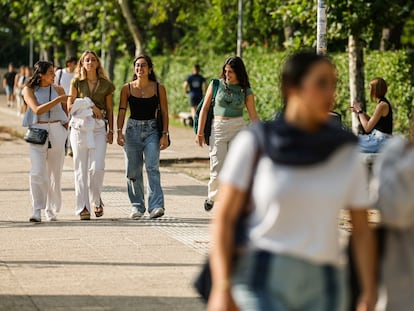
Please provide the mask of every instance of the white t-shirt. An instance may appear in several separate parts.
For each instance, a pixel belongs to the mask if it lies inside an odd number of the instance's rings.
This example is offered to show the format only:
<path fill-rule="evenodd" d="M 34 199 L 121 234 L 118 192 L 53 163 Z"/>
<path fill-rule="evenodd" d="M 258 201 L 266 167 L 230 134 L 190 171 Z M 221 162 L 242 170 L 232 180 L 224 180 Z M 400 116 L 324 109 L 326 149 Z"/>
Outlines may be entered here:
<path fill-rule="evenodd" d="M 258 162 L 252 190 L 252 197 L 254 208 L 250 216 L 248 228 L 249 246 L 254 249 L 266 250 L 273 253 L 284 254 L 299 257 L 318 264 L 326 264 L 341 265 L 341 249 L 339 245 L 339 238 L 338 219 L 340 210 L 345 208 L 364 209 L 370 206 L 368 191 L 367 172 L 360 160 L 357 146 L 345 145 L 335 152 L 328 160 L 318 164 L 306 166 L 289 166 L 276 164 L 266 155 L 261 156 Z M 230 184 L 246 192 L 250 185 L 252 171 L 257 153 L 257 143 L 252 133 L 244 131 L 237 136 L 232 144 L 220 176 L 221 182 Z"/>
<path fill-rule="evenodd" d="M 68 95 L 70 90 L 71 80 L 72 80 L 74 76 L 74 72 L 71 73 L 67 71 L 66 67 L 65 69 L 60 69 L 56 71 L 55 76 L 55 84 L 59 85 L 64 88 L 65 94 L 67 94 Z M 60 78 L 60 82 L 59 80 Z"/>

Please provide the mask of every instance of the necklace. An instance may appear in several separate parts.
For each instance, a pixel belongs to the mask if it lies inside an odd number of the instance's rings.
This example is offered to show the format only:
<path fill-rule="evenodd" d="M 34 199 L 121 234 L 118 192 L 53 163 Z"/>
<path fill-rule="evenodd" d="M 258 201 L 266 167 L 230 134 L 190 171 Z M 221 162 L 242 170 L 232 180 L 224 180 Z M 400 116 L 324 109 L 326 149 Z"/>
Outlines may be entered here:
<path fill-rule="evenodd" d="M 140 84 L 136 83 L 136 86 L 138 90 L 141 94 L 141 98 L 144 98 L 145 96 L 145 90 L 146 86 L 142 87 L 138 85 Z"/>

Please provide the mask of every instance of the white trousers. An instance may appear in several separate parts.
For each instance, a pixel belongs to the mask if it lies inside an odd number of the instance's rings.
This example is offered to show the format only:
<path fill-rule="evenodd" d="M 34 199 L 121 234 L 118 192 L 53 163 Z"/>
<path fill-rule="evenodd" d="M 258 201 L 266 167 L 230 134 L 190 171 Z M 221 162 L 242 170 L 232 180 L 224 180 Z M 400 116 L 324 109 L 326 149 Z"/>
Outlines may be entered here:
<path fill-rule="evenodd" d="M 45 209 L 55 212 L 59 212 L 62 204 L 61 187 L 61 179 L 65 153 L 65 143 L 67 136 L 67 132 L 60 122 L 48 124 L 37 124 L 32 127 L 48 130 L 48 139 L 44 145 L 29 144 L 31 165 L 30 176 L 30 193 L 33 210 Z"/>
<path fill-rule="evenodd" d="M 98 128 L 95 128 L 93 132 L 93 136 L 95 143 L 95 148 L 93 149 L 88 148 L 87 133 L 78 129 L 72 127 L 70 133 L 70 140 L 73 153 L 75 184 L 76 205 L 75 210 L 76 215 L 79 215 L 85 207 L 91 212 L 91 206 L 100 206 L 101 193 L 103 184 L 105 164 L 105 159 L 107 144 L 106 126 Z"/>
<path fill-rule="evenodd" d="M 213 119 L 212 130 L 210 141 L 209 151 L 210 161 L 210 179 L 208 185 L 208 199 L 214 201 L 217 199 L 219 184 L 218 177 L 226 157 L 230 144 L 233 139 L 246 124 L 243 118 L 233 118 L 235 119 L 225 120 Z"/>

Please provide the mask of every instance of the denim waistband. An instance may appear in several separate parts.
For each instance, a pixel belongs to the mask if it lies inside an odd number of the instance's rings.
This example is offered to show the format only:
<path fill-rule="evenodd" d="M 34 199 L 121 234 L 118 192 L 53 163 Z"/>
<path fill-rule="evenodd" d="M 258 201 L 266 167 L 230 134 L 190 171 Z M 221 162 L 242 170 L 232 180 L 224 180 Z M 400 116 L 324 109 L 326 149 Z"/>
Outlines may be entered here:
<path fill-rule="evenodd" d="M 128 121 L 128 125 L 134 126 L 135 125 L 151 125 L 155 123 L 156 123 L 156 119 L 144 120 L 140 120 L 129 118 Z"/>

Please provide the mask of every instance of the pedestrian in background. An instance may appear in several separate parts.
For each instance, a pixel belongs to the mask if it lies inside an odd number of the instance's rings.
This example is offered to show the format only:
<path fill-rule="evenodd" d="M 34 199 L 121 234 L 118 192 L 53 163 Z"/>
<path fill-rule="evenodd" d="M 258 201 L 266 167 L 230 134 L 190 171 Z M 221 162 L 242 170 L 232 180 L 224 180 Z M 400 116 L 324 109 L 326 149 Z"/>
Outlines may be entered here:
<path fill-rule="evenodd" d="M 66 64 L 66 68 L 60 69 L 57 70 L 55 76 L 55 84 L 62 86 L 65 91 L 66 94 L 69 94 L 70 90 L 71 82 L 74 77 L 77 64 L 77 58 L 73 56 L 67 58 L 65 64 Z M 66 144 L 66 154 L 73 157 L 73 153 L 70 142 L 70 126 L 68 129 L 68 138 Z"/>
<path fill-rule="evenodd" d="M 246 107 L 251 121 L 255 121 L 259 119 L 256 111 L 253 92 L 250 87 L 249 78 L 244 63 L 240 57 L 235 56 L 227 59 L 224 63 L 215 100 L 214 109 L 214 117 L 209 149 L 210 159 L 210 179 L 208 185 L 208 197 L 204 203 L 205 210 L 208 211 L 212 209 L 218 193 L 218 176 L 226 156 L 230 143 L 239 131 L 244 128 L 246 124 L 243 118 L 244 107 Z M 196 143 L 200 146 L 205 145 L 204 130 L 209 109 L 212 103 L 213 91 L 213 83 L 210 84 L 207 90 L 203 106 L 200 114 L 198 131 L 196 138 Z"/>
<path fill-rule="evenodd" d="M 196 64 L 193 68 L 192 74 L 188 76 L 184 82 L 183 87 L 185 92 L 189 94 L 190 100 L 190 104 L 192 117 L 193 121 L 195 116 L 197 107 L 203 97 L 203 93 L 205 92 L 206 88 L 206 81 L 204 77 L 200 73 L 200 65 Z"/>
<path fill-rule="evenodd" d="M 14 87 L 15 92 L 16 104 L 17 112 L 17 116 L 21 116 L 22 114 L 24 104 L 23 93 L 23 89 L 25 85 L 26 79 L 25 70 L 26 66 L 22 65 L 21 67 L 20 65 L 19 71 L 15 78 L 15 89 Z"/>
<path fill-rule="evenodd" d="M 3 88 L 5 89 L 7 98 L 7 106 L 9 107 L 13 107 L 15 101 L 14 92 L 16 72 L 14 70 L 14 66 L 11 62 L 8 66 L 8 71 L 4 74 L 3 79 Z"/>
<path fill-rule="evenodd" d="M 54 80 L 54 68 L 52 63 L 44 61 L 38 61 L 34 67 L 34 74 L 28 81 L 26 86 L 23 91 L 24 99 L 28 106 L 23 122 L 23 126 L 27 126 L 31 128 L 40 128 L 48 131 L 48 137 L 45 145 L 29 144 L 31 166 L 30 175 L 30 192 L 33 214 L 29 221 L 34 222 L 41 222 L 41 210 L 45 209 L 46 219 L 52 221 L 56 220 L 57 214 L 60 211 L 62 203 L 61 192 L 61 179 L 64 157 L 64 144 L 67 136 L 66 129 L 64 126 L 67 122 L 67 115 L 63 107 L 66 106 L 68 97 L 62 88 L 53 84 Z"/>
<path fill-rule="evenodd" d="M 127 188 L 130 201 L 132 205 L 130 219 L 140 219 L 145 213 L 144 185 L 143 180 L 143 168 L 144 162 L 148 178 L 147 192 L 148 196 L 148 211 L 152 219 L 163 216 L 165 211 L 164 202 L 164 196 L 161 184 L 159 167 L 160 157 L 160 151 L 168 147 L 169 124 L 168 115 L 168 104 L 166 90 L 164 86 L 158 83 L 151 58 L 143 54 L 134 60 L 134 76 L 133 81 L 125 84 L 121 90 L 119 112 L 117 122 L 117 141 L 120 146 L 124 146 L 126 162 Z M 160 138 L 156 118 L 156 113 L 162 113 L 163 123 L 162 134 Z M 131 113 L 127 123 L 125 137 L 122 131 L 128 105 Z M 160 105 L 161 112 L 157 110 Z"/>
<path fill-rule="evenodd" d="M 346 272 L 339 243 L 338 217 L 341 209 L 349 209 L 353 228 L 352 245 L 355 253 L 362 293 L 357 310 L 374 311 L 376 299 L 376 252 L 373 234 L 368 224 L 367 211 L 369 204 L 367 189 L 367 172 L 360 160 L 356 137 L 330 122 L 330 110 L 334 102 L 337 79 L 335 67 L 327 57 L 313 53 L 298 53 L 289 58 L 283 68 L 281 79 L 281 85 L 285 106 L 284 113 L 273 122 L 255 124 L 252 130 L 243 131 L 233 142 L 221 174 L 221 185 L 216 217 L 214 221 L 211 257 L 211 267 L 213 283 L 208 307 L 209 311 L 230 310 L 258 310 L 308 311 L 313 310 L 345 311 L 347 306 L 346 283 Z M 233 263 L 236 222 L 246 212 L 248 199 L 252 202 L 250 214 L 246 220 L 247 245 L 235 264 Z"/>
<path fill-rule="evenodd" d="M 375 110 L 371 117 L 361 109 L 361 104 L 355 101 L 351 107 L 352 112 L 356 114 L 360 122 L 360 123 L 366 134 L 359 136 L 359 142 L 362 153 L 375 153 L 379 152 L 385 141 L 392 136 L 393 130 L 393 113 L 391 104 L 386 97 L 385 97 L 388 89 L 386 81 L 381 78 L 375 78 L 369 83 L 371 100 L 377 102 Z"/>
<path fill-rule="evenodd" d="M 412 289 L 414 285 L 414 171 L 414 118 L 411 124 L 411 134 L 408 139 L 398 136 L 389 139 L 386 143 L 374 166 L 373 173 L 372 191 L 376 197 L 375 207 L 381 212 L 380 235 L 380 247 L 382 251 L 380 270 L 381 284 L 386 296 L 386 311 L 392 311 L 396 310 L 403 311 L 414 310 L 414 298 L 412 294 Z"/>
<path fill-rule="evenodd" d="M 76 98 L 90 98 L 94 104 L 92 108 L 94 117 L 96 118 L 96 125 L 93 131 L 93 149 L 91 149 L 86 138 L 82 132 L 82 125 L 71 122 L 71 130 L 70 137 L 73 154 L 75 181 L 76 207 L 76 214 L 79 215 L 81 220 L 90 220 L 92 206 L 96 217 L 100 217 L 104 215 L 101 193 L 103 184 L 107 143 L 113 144 L 113 93 L 115 89 L 113 84 L 107 76 L 95 52 L 87 50 L 82 55 L 77 66 L 75 76 L 71 83 L 68 107 L 70 111 Z M 106 122 L 98 122 L 102 120 Z"/>

